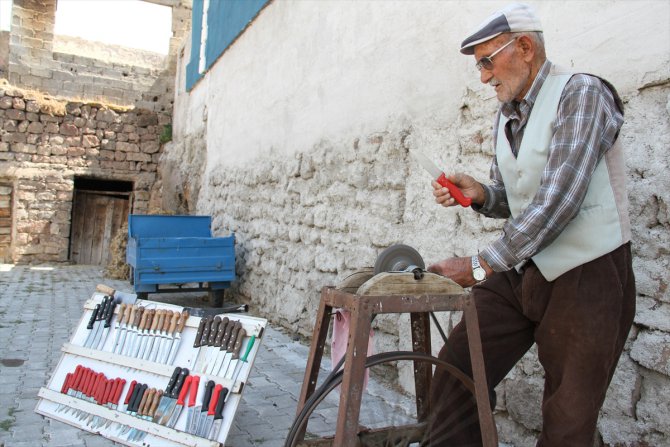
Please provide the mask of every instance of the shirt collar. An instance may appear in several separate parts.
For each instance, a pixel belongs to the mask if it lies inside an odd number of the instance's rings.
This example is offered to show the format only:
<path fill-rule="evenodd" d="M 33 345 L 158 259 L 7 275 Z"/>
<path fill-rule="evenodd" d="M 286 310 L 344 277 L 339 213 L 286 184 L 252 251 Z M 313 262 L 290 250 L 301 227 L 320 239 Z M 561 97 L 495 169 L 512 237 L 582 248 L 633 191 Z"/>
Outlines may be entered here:
<path fill-rule="evenodd" d="M 526 115 L 532 108 L 541 88 L 543 85 L 552 67 L 552 63 L 547 59 L 543 64 L 537 74 L 530 88 L 521 102 L 513 101 L 505 103 L 501 106 L 501 112 L 508 118 L 516 118 L 519 113 Z"/>

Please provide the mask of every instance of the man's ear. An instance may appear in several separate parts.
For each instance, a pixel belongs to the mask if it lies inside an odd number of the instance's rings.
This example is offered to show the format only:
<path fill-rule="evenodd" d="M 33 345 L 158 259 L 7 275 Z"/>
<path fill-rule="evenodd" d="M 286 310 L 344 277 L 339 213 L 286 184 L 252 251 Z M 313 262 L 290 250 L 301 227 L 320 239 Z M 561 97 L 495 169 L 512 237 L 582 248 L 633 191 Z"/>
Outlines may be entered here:
<path fill-rule="evenodd" d="M 518 46 L 523 57 L 524 61 L 529 62 L 533 60 L 535 53 L 536 49 L 535 47 L 535 43 L 529 36 L 525 35 L 521 35 L 521 36 L 517 38 Z"/>

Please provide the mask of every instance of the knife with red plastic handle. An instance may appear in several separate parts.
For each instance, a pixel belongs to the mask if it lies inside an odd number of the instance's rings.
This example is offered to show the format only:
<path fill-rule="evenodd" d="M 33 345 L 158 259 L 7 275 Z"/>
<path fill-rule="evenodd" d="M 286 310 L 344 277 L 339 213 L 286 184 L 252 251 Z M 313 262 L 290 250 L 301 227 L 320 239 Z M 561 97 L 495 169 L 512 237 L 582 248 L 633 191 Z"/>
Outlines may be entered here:
<path fill-rule="evenodd" d="M 463 207 L 468 207 L 472 204 L 472 199 L 464 195 L 460 189 L 449 180 L 447 178 L 444 172 L 438 168 L 435 164 L 422 153 L 417 150 L 409 150 L 412 155 L 419 163 L 431 176 L 437 182 L 448 189 L 452 197 Z"/>

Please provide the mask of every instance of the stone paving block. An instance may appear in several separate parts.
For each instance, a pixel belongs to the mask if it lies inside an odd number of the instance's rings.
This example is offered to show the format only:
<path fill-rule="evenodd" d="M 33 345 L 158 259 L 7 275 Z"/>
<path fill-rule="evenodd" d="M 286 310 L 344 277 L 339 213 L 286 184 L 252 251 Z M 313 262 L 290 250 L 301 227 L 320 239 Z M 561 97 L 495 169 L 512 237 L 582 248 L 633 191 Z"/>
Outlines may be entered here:
<path fill-rule="evenodd" d="M 12 440 L 8 440 L 4 442 L 4 447 L 35 447 L 43 444 L 38 443 L 37 445 L 34 441 L 26 441 Z"/>

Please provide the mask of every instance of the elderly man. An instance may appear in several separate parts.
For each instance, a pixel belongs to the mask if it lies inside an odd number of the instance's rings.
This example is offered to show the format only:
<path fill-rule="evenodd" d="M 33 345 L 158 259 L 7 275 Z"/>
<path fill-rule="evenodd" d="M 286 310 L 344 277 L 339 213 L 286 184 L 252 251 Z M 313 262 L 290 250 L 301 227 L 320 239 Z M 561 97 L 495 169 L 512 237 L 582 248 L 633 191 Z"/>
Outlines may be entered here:
<path fill-rule="evenodd" d="M 462 172 L 448 177 L 471 200 L 473 210 L 488 217 L 507 219 L 500 237 L 472 258 L 449 258 L 429 266 L 430 271 L 450 277 L 464 287 L 473 286 L 472 291 L 478 312 L 488 382 L 494 406 L 494 388 L 533 344 L 537 343 L 538 356 L 546 374 L 542 408 L 543 425 L 537 446 L 592 447 L 598 414 L 635 314 L 635 286 L 632 268 L 623 155 L 618 139 L 623 120 L 622 104 L 612 84 L 596 76 L 563 70 L 546 59 L 541 23 L 528 6 L 515 3 L 495 13 L 462 42 L 461 53 L 474 56 L 482 82 L 493 87 L 501 104 L 492 129 L 495 154 L 490 173 L 490 184 L 484 185 Z M 481 444 L 476 413 L 459 383 L 438 369 L 433 382 L 430 446 L 465 446 Z M 472 375 L 463 321 L 452 332 L 439 356 Z M 445 207 L 456 205 L 448 190 L 433 181 L 435 201 Z"/>

